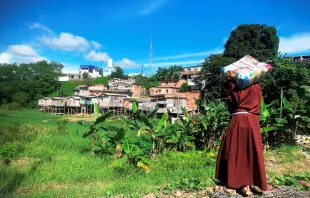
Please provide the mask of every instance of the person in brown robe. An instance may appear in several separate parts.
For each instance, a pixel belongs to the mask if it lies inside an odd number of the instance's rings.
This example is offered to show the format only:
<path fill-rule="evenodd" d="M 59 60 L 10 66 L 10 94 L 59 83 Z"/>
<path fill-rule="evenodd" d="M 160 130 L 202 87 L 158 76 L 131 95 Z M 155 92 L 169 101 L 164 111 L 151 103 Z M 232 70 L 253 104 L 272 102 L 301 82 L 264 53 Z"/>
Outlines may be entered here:
<path fill-rule="evenodd" d="M 256 83 L 242 90 L 238 89 L 233 82 L 226 82 L 225 88 L 228 99 L 228 107 L 231 114 L 231 119 L 227 131 L 223 138 L 217 157 L 216 174 L 216 178 L 226 184 L 227 189 L 229 189 L 235 193 L 235 189 L 240 189 L 247 195 L 252 194 L 248 185 L 258 186 L 263 192 L 268 190 L 264 160 L 261 135 L 259 122 L 260 104 L 262 96 L 261 86 Z"/>

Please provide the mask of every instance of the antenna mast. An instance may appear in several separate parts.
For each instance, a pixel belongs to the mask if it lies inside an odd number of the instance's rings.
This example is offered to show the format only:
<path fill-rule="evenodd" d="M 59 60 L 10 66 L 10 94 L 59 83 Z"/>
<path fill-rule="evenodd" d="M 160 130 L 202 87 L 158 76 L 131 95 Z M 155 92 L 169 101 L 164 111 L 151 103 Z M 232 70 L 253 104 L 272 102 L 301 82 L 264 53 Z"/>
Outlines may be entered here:
<path fill-rule="evenodd" d="M 141 72 L 143 77 L 144 75 L 144 64 L 142 64 L 141 67 L 142 67 L 142 71 Z"/>
<path fill-rule="evenodd" d="M 152 38 L 150 41 L 150 56 L 149 59 L 150 57 L 149 63 L 149 67 L 151 75 L 152 73 Z"/>

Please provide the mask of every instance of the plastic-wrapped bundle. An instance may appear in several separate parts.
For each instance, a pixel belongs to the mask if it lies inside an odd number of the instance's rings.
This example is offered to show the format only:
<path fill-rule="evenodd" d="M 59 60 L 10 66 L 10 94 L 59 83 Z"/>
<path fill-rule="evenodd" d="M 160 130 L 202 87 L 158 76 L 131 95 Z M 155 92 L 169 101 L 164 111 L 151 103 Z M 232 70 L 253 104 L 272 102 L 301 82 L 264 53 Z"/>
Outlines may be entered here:
<path fill-rule="evenodd" d="M 221 73 L 222 78 L 225 80 L 235 80 L 237 73 L 238 69 L 239 69 L 242 67 L 246 67 L 255 68 L 255 64 L 256 66 L 259 62 L 255 59 L 252 57 L 248 55 L 246 55 L 241 59 L 227 66 L 222 68 Z"/>
<path fill-rule="evenodd" d="M 238 88 L 242 89 L 252 84 L 257 82 L 262 78 L 268 75 L 270 72 L 272 68 L 271 66 L 265 63 L 262 63 L 258 61 L 252 57 L 248 55 L 234 63 L 223 68 L 222 67 L 221 76 L 226 80 L 235 80 L 236 84 Z"/>

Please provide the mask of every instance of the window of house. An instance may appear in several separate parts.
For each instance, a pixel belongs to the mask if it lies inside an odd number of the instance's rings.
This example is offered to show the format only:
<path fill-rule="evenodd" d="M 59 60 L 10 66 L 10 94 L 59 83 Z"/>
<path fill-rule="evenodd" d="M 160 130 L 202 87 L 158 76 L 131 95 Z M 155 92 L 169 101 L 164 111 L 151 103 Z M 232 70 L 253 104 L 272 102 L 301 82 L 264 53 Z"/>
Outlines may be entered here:
<path fill-rule="evenodd" d="M 91 67 L 89 70 L 89 73 L 93 73 L 93 69 Z"/>
<path fill-rule="evenodd" d="M 194 69 L 194 71 L 197 71 L 197 69 Z"/>
<path fill-rule="evenodd" d="M 187 71 L 191 71 L 190 67 L 189 69 L 188 67 Z"/>
<path fill-rule="evenodd" d="M 71 75 L 72 80 L 74 77 L 74 75 Z"/>
<path fill-rule="evenodd" d="M 166 93 L 168 93 L 168 89 L 167 88 Z"/>

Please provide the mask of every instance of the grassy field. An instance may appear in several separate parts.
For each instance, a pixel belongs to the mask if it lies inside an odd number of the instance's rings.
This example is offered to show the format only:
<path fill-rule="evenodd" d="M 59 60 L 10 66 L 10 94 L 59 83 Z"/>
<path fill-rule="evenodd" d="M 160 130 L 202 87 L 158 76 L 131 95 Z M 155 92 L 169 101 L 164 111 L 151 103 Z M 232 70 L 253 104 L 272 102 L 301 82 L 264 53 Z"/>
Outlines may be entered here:
<path fill-rule="evenodd" d="M 3 159 L 0 165 L 0 197 L 94 197 L 114 195 L 129 195 L 136 197 L 153 192 L 168 185 L 172 186 L 186 180 L 181 186 L 191 188 L 200 186 L 204 187 L 214 185 L 213 180 L 215 168 L 215 156 L 207 152 L 190 152 L 186 155 L 167 152 L 153 159 L 150 166 L 151 170 L 149 174 L 128 165 L 121 168 L 110 168 L 109 164 L 114 160 L 112 156 L 91 157 L 91 140 L 82 138 L 85 129 L 75 122 L 68 122 L 63 119 L 67 117 L 52 116 L 34 110 L 12 111 L 0 110 L 0 147 L 7 150 L 7 155 L 12 159 L 9 165 L 5 165 Z M 274 178 L 288 172 L 304 172 L 310 164 L 308 159 L 297 146 L 283 146 L 280 148 L 266 152 L 266 162 L 270 181 Z M 110 124 L 116 126 L 122 126 L 121 121 L 111 119 Z"/>

